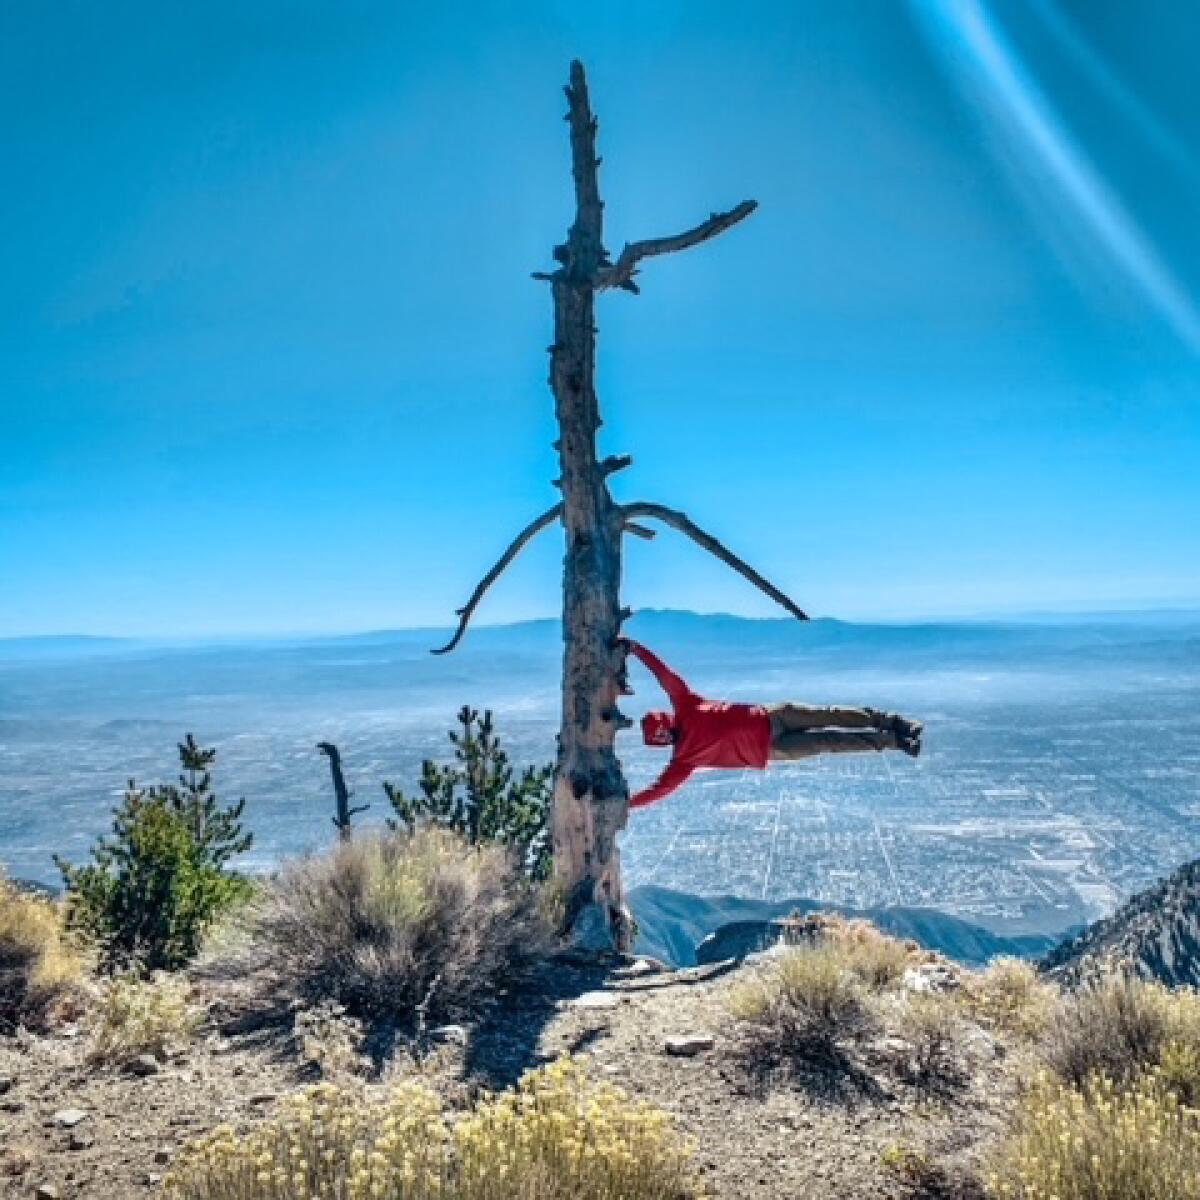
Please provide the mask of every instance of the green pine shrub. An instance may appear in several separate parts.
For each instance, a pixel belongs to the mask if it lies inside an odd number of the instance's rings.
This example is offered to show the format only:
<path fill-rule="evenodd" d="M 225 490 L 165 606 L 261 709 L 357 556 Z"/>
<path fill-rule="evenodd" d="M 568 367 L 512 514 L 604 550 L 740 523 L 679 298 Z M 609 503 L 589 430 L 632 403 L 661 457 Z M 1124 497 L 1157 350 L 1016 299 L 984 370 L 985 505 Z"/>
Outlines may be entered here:
<path fill-rule="evenodd" d="M 552 850 L 549 830 L 552 796 L 553 765 L 527 766 L 518 774 L 496 736 L 492 714 L 463 706 L 457 717 L 460 729 L 448 732 L 454 751 L 454 762 L 445 764 L 424 760 L 418 795 L 409 795 L 388 782 L 383 785 L 396 817 L 388 823 L 394 828 L 409 830 L 423 824 L 434 824 L 453 831 L 471 844 L 499 843 L 509 847 L 516 855 L 530 879 L 545 880 L 550 875 Z"/>
<path fill-rule="evenodd" d="M 247 897 L 251 889 L 248 881 L 227 869 L 230 861 L 250 847 L 252 838 L 241 826 L 244 800 L 223 808 L 213 791 L 209 770 L 217 751 L 199 747 L 190 733 L 178 747 L 182 771 L 177 785 L 160 785 L 142 790 L 131 780 L 121 804 L 114 811 L 112 832 L 96 841 L 90 865 L 74 866 L 55 856 L 67 890 L 67 923 L 93 938 L 100 952 L 100 965 L 109 972 L 173 970 L 185 966 L 197 953 L 204 933 L 216 918 Z"/>

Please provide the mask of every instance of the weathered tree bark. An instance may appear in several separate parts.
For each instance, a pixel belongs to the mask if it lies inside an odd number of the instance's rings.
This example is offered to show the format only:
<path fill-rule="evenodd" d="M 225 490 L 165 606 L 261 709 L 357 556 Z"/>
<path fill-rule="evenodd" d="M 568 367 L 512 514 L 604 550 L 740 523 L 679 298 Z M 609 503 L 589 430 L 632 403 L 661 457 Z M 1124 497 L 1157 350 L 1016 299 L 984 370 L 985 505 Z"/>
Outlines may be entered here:
<path fill-rule="evenodd" d="M 339 749 L 334 743 L 322 742 L 317 744 L 317 749 L 328 757 L 335 795 L 336 815 L 332 819 L 342 841 L 350 841 L 352 817 L 369 809 L 369 804 L 352 808 L 349 803 L 350 796 L 344 779 Z"/>
<path fill-rule="evenodd" d="M 556 875 L 566 890 L 566 918 L 585 940 L 625 948 L 632 936 L 623 897 L 617 836 L 627 821 L 628 790 L 614 749 L 618 722 L 618 678 L 624 661 L 617 644 L 621 623 L 620 586 L 623 515 L 613 502 L 597 457 L 596 438 L 601 423 L 594 381 L 596 327 L 594 315 L 596 280 L 606 260 L 603 244 L 603 207 L 599 196 L 595 142 L 597 123 L 592 114 L 582 64 L 574 62 L 567 90 L 576 212 L 566 243 L 554 251 L 563 268 L 553 277 L 554 329 L 550 376 L 560 431 L 558 444 L 566 546 L 563 592 L 563 705 L 553 806 L 553 840 Z M 592 917 L 580 925 L 580 917 L 591 906 Z"/>
<path fill-rule="evenodd" d="M 456 647 L 484 593 L 531 538 L 558 518 L 563 522 L 566 544 L 563 586 L 563 701 L 554 794 L 553 839 L 556 875 L 565 892 L 566 922 L 577 944 L 590 951 L 628 950 L 634 931 L 624 902 L 617 837 L 628 820 L 628 790 L 615 749 L 615 733 L 632 723 L 617 708 L 625 661 L 616 641 L 628 612 L 620 602 L 622 538 L 626 532 L 649 539 L 655 533 L 634 520 L 641 515 L 673 524 L 803 620 L 805 614 L 783 593 L 681 513 L 657 504 L 617 505 L 609 493 L 607 477 L 631 464 L 627 455 L 598 459 L 597 436 L 601 421 L 595 387 L 595 294 L 615 287 L 636 293 L 635 272 L 643 259 L 696 246 L 744 219 L 757 205 L 748 200 L 680 234 L 628 243 L 614 265 L 603 247 L 603 206 L 599 195 L 595 121 L 582 65 L 573 61 L 566 90 L 576 211 L 566 242 L 553 250 L 559 269 L 533 277 L 550 282 L 555 313 L 550 378 L 558 419 L 561 503 L 534 520 L 516 538 L 458 613 L 460 625 L 440 654 Z"/>

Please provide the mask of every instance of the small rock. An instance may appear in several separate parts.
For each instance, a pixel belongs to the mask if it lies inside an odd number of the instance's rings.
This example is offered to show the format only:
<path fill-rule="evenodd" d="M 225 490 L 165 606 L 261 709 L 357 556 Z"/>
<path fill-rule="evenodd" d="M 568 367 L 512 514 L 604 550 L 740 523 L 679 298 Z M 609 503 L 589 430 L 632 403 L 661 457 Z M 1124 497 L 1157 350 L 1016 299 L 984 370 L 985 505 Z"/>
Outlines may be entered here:
<path fill-rule="evenodd" d="M 171 1161 L 172 1155 L 172 1150 L 167 1147 L 161 1147 L 155 1152 L 154 1161 L 157 1165 L 167 1165 Z"/>
<path fill-rule="evenodd" d="M 89 1117 L 87 1111 L 75 1107 L 56 1111 L 53 1116 L 53 1122 L 65 1128 L 73 1128 Z"/>
<path fill-rule="evenodd" d="M 693 1057 L 713 1049 L 715 1043 L 713 1036 L 701 1034 L 672 1035 L 666 1039 L 665 1048 L 668 1055 L 679 1057 Z"/>
<path fill-rule="evenodd" d="M 149 1172 L 145 1177 L 146 1186 L 155 1187 L 161 1182 L 161 1174 L 154 1172 Z"/>
<path fill-rule="evenodd" d="M 468 1035 L 464 1026 L 457 1024 L 448 1024 L 432 1029 L 429 1034 L 430 1038 L 435 1042 L 459 1046 L 466 1046 L 468 1042 Z"/>
<path fill-rule="evenodd" d="M 6 1075 L 0 1075 L 0 1095 L 5 1095 L 11 1090 L 14 1085 L 15 1081 L 12 1076 Z"/>
<path fill-rule="evenodd" d="M 618 1005 L 618 997 L 610 992 L 600 991 L 585 992 L 570 1002 L 570 1008 L 591 1011 L 608 1010 L 615 1009 Z"/>
<path fill-rule="evenodd" d="M 71 1150 L 78 1151 L 89 1149 L 94 1144 L 95 1138 L 90 1134 L 81 1130 L 76 1130 L 72 1132 L 69 1143 Z"/>
<path fill-rule="evenodd" d="M 643 957 L 622 968 L 617 972 L 622 978 L 631 979 L 636 979 L 663 973 L 667 970 L 662 964 L 648 958 Z"/>
<path fill-rule="evenodd" d="M 269 1091 L 264 1091 L 252 1095 L 249 1099 L 250 1105 L 268 1105 L 274 1102 L 277 1098 L 277 1093 Z"/>
<path fill-rule="evenodd" d="M 128 1068 L 131 1074 L 143 1077 L 158 1074 L 160 1067 L 157 1060 L 152 1054 L 141 1054 L 131 1061 Z"/>
<path fill-rule="evenodd" d="M 43 1184 L 38 1186 L 35 1193 L 37 1200 L 59 1200 L 60 1193 L 57 1187 L 51 1184 Z"/>

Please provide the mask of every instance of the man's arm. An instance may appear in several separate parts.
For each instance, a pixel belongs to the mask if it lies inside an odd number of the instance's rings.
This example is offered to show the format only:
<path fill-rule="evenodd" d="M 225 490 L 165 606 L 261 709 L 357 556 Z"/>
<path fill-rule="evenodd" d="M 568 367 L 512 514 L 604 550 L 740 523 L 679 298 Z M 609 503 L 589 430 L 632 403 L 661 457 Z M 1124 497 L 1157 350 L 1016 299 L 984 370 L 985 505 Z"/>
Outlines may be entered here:
<path fill-rule="evenodd" d="M 681 677 L 674 672 L 654 654 L 641 644 L 631 639 L 625 639 L 629 652 L 633 653 L 653 674 L 676 708 L 683 706 L 692 694 L 691 689 Z"/>
<path fill-rule="evenodd" d="M 630 808 L 642 808 L 664 798 L 683 784 L 693 772 L 693 768 L 672 760 L 667 766 L 657 780 L 650 786 L 634 794 L 630 799 Z"/>

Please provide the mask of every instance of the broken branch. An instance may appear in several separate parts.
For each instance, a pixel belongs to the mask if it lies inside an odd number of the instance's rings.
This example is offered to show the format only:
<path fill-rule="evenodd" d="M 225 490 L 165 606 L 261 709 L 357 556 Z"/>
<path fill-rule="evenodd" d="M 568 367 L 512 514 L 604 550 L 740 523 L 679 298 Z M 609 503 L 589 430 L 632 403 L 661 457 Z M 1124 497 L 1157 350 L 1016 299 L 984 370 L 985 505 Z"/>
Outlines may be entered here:
<path fill-rule="evenodd" d="M 648 502 L 636 502 L 622 506 L 622 510 L 628 529 L 628 522 L 641 516 L 659 520 L 687 535 L 700 546 L 735 570 L 799 620 L 804 621 L 810 619 L 788 596 L 724 546 L 720 541 L 693 523 L 684 513 L 659 504 Z"/>
<path fill-rule="evenodd" d="M 625 469 L 631 465 L 633 460 L 629 454 L 623 455 L 614 455 L 606 457 L 600 464 L 600 469 L 603 475 L 607 476 Z"/>
<path fill-rule="evenodd" d="M 757 207 L 757 201 L 747 200 L 727 212 L 713 214 L 705 221 L 693 228 L 675 235 L 635 242 L 626 244 L 615 264 L 610 267 L 602 267 L 597 273 L 594 283 L 596 292 L 617 287 L 637 292 L 633 279 L 638 264 L 643 258 L 684 250 L 710 239 L 736 224 L 752 213 Z"/>
<path fill-rule="evenodd" d="M 652 540 L 656 535 L 656 531 L 645 526 L 632 522 L 626 522 L 623 527 L 624 531 L 634 535 L 645 540 Z"/>
<path fill-rule="evenodd" d="M 538 533 L 562 516 L 563 505 L 558 503 L 538 517 L 521 531 L 497 562 L 478 584 L 465 606 L 456 611 L 460 619 L 454 636 L 446 645 L 430 652 L 439 655 L 447 653 L 455 648 L 463 636 L 474 612 L 487 590 L 511 563 L 529 541 Z"/>

